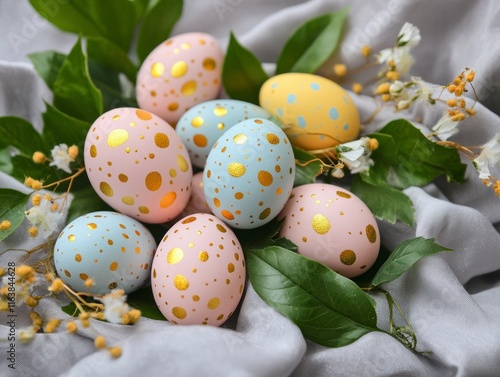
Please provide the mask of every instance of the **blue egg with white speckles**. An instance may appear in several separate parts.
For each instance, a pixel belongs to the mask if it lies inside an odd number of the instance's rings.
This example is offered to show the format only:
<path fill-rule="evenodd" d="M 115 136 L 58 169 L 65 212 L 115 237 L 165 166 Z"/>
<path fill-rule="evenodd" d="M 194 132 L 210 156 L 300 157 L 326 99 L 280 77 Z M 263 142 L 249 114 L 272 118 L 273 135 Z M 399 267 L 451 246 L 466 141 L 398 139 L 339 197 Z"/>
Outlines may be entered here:
<path fill-rule="evenodd" d="M 236 124 L 246 119 L 255 118 L 273 119 L 274 123 L 278 122 L 271 113 L 254 104 L 242 101 L 229 99 L 222 100 L 214 100 L 201 103 L 186 111 L 176 125 L 176 130 L 187 149 L 192 163 L 196 167 L 203 168 L 209 153 L 212 147 L 219 137 L 231 127 Z"/>

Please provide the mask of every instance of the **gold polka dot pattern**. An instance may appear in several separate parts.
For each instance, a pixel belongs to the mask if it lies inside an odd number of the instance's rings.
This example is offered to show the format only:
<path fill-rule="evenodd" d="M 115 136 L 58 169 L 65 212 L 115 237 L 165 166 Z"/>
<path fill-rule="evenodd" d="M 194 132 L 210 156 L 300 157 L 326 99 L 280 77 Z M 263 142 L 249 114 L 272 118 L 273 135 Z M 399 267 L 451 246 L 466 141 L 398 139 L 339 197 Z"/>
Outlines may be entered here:
<path fill-rule="evenodd" d="M 182 218 L 169 229 L 159 245 L 152 263 L 151 286 L 156 303 L 163 314 L 172 324 L 200 324 L 218 326 L 230 317 L 236 308 L 242 296 L 246 276 L 244 256 L 241 246 L 232 230 L 216 217 L 210 214 L 197 213 Z"/>
<path fill-rule="evenodd" d="M 344 189 L 330 184 L 314 183 L 300 186 L 293 189 L 289 200 L 277 219 L 283 219 L 283 225 L 279 235 L 289 239 L 297 245 L 299 253 L 321 262 L 342 275 L 349 277 L 358 276 L 367 271 L 374 263 L 379 253 L 380 241 L 378 235 L 378 228 L 374 217 L 368 208 L 358 197 Z"/>

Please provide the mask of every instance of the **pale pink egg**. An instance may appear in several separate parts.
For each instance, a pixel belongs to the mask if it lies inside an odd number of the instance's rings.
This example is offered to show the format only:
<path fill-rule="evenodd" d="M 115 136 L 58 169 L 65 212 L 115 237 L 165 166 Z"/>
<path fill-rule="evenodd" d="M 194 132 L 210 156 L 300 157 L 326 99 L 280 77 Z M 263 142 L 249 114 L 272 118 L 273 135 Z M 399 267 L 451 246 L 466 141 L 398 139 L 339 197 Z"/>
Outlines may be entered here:
<path fill-rule="evenodd" d="M 132 108 L 116 108 L 105 113 L 96 120 L 90 128 L 85 141 L 84 154 L 86 170 L 91 184 L 98 195 L 110 206 L 117 211 L 145 223 L 162 223 L 174 219 L 185 207 L 189 199 L 192 174 L 192 168 L 187 150 L 173 128 L 161 118 L 145 110 Z"/>
<path fill-rule="evenodd" d="M 140 107 L 156 114 L 174 126 L 181 116 L 191 107 L 199 103 L 214 99 L 218 96 L 221 86 L 221 76 L 224 56 L 221 48 L 214 37 L 204 33 L 194 32 L 190 33 L 180 34 L 170 38 L 155 48 L 143 62 L 137 76 L 136 93 L 137 100 Z"/>
<path fill-rule="evenodd" d="M 203 172 L 199 172 L 193 175 L 191 187 L 191 195 L 187 205 L 182 212 L 180 216 L 184 217 L 196 213 L 206 213 L 213 214 L 209 207 L 206 200 L 203 188 Z"/>
<path fill-rule="evenodd" d="M 231 229 L 214 215 L 200 213 L 188 216 L 180 220 L 169 229 L 159 244 L 152 265 L 151 284 L 156 304 L 165 317 L 172 323 L 194 325 L 198 324 L 219 326 L 231 316 L 239 303 L 243 293 L 246 275 L 244 255 L 240 243 Z"/>
<path fill-rule="evenodd" d="M 379 231 L 375 218 L 364 202 L 352 193 L 343 188 L 334 185 L 319 183 L 313 183 L 300 186 L 294 188 L 288 201 L 278 218 L 285 219 L 279 235 L 289 239 L 297 245 L 299 253 L 326 265 L 343 276 L 350 277 L 358 276 L 367 271 L 374 263 L 379 253 L 380 243 Z"/>

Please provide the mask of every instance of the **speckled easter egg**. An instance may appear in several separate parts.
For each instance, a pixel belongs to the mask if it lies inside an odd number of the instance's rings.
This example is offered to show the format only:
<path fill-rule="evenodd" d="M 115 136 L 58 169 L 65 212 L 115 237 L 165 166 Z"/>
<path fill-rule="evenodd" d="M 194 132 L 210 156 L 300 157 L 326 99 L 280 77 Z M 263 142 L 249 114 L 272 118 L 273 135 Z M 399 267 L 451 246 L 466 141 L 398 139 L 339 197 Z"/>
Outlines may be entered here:
<path fill-rule="evenodd" d="M 302 149 L 313 151 L 332 147 L 356 139 L 360 131 L 360 120 L 358 111 L 350 96 L 342 87 L 330 80 L 317 75 L 302 73 L 284 73 L 270 78 L 262 85 L 259 96 L 260 106 L 278 117 L 285 126 L 284 130 L 292 144 Z"/>
<path fill-rule="evenodd" d="M 158 246 L 152 265 L 151 283 L 155 301 L 159 309 L 169 321 L 176 324 L 199 325 L 210 325 L 219 326 L 229 318 L 236 308 L 242 296 L 246 276 L 244 255 L 240 244 L 232 230 L 215 216 L 208 214 L 194 214 L 180 220 L 170 228 Z"/>
<path fill-rule="evenodd" d="M 122 214 L 108 211 L 97 211 L 77 218 L 67 224 L 57 239 L 54 246 L 54 259 L 55 269 L 62 280 L 78 292 L 89 292 L 95 294 L 105 294 L 114 288 L 123 289 L 127 294 L 140 288 L 149 278 L 151 265 L 156 247 L 156 242 L 147 228 L 138 221 Z M 84 283 L 88 279 L 92 279 L 95 284 L 91 287 L 86 287 Z"/>
<path fill-rule="evenodd" d="M 193 165 L 203 169 L 209 153 L 218 138 L 232 126 L 246 119 L 253 118 L 260 118 L 276 120 L 270 113 L 256 105 L 243 101 L 228 99 L 222 100 L 214 100 L 201 103 L 193 107 L 186 112 L 177 123 L 176 130 L 188 150 Z"/>
<path fill-rule="evenodd" d="M 204 171 L 203 183 L 206 200 L 212 212 L 222 220 L 236 228 L 251 229 L 265 224 L 275 218 L 285 205 L 293 187 L 295 172 L 295 160 L 291 145 L 287 137 L 280 127 L 267 119 L 255 118 L 242 121 L 231 128 L 218 139 L 209 154 Z"/>
<path fill-rule="evenodd" d="M 221 77 L 223 58 L 223 51 L 213 36 L 204 33 L 194 32 L 190 33 L 180 34 L 170 38 L 155 48 L 147 57 L 142 64 L 138 73 L 136 85 L 136 96 L 140 108 L 153 112 L 174 126 L 183 113 L 196 104 L 216 98 L 221 88 Z"/>
<path fill-rule="evenodd" d="M 206 201 L 203 188 L 203 172 L 199 172 L 193 175 L 191 187 L 191 195 L 187 205 L 181 213 L 180 217 L 184 217 L 196 213 L 212 213 Z"/>
<path fill-rule="evenodd" d="M 90 128 L 86 138 L 84 150 L 85 167 L 91 184 L 99 196 L 109 205 L 117 211 L 147 223 L 162 223 L 173 219 L 180 214 L 189 200 L 192 175 L 192 168 L 187 150 L 173 128 L 161 118 L 145 110 L 132 108 L 117 108 L 107 112 L 97 119 Z"/>
<path fill-rule="evenodd" d="M 279 236 L 288 238 L 298 246 L 298 252 L 310 258 L 321 262 L 340 274 L 347 277 L 355 277 L 367 271 L 374 263 L 379 253 L 380 243 L 379 230 L 374 216 L 365 204 L 354 194 L 338 186 L 320 183 L 313 183 L 300 186 L 294 188 L 289 200 L 278 218 L 285 219 Z"/>

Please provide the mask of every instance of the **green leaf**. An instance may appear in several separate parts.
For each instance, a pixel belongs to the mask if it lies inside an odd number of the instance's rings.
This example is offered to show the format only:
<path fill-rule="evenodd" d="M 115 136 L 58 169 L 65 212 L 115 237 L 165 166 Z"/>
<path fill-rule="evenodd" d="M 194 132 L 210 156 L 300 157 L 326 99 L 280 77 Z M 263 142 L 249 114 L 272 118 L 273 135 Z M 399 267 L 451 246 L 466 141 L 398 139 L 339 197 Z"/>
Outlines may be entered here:
<path fill-rule="evenodd" d="M 250 248 L 264 248 L 275 244 L 277 240 L 276 239 L 285 219 L 279 220 L 275 218 L 268 223 L 262 226 L 252 229 L 233 229 L 234 232 L 241 244 L 243 249 Z"/>
<path fill-rule="evenodd" d="M 293 147 L 293 150 L 296 161 L 294 187 L 299 186 L 304 184 L 313 183 L 316 181 L 316 177 L 322 172 L 322 167 L 321 163 L 317 157 L 306 151 L 296 147 Z"/>
<path fill-rule="evenodd" d="M 78 317 L 79 311 L 75 304 L 72 302 L 62 307 L 61 306 L 62 311 L 69 315 L 73 317 Z"/>
<path fill-rule="evenodd" d="M 66 223 L 68 223 L 80 216 L 85 215 L 92 212 L 99 211 L 113 210 L 98 196 L 93 188 L 89 183 L 86 187 L 76 191 L 73 191 L 73 198 L 69 207 L 67 216 Z"/>
<path fill-rule="evenodd" d="M 133 84 L 135 82 L 138 69 L 135 64 L 131 61 L 127 52 L 112 42 L 106 39 L 97 37 L 87 38 L 87 51 L 89 58 L 94 60 L 104 67 L 116 72 L 122 72 Z"/>
<path fill-rule="evenodd" d="M 222 72 L 222 82 L 226 92 L 232 98 L 248 102 L 259 105 L 259 94 L 261 86 L 269 77 L 264 71 L 260 62 L 249 50 L 240 45 L 235 36 L 231 32 L 229 44 L 227 49 Z"/>
<path fill-rule="evenodd" d="M 91 123 L 101 115 L 103 111 L 102 98 L 100 91 L 96 88 L 91 79 L 89 74 L 86 56 L 83 53 L 80 38 L 66 58 L 63 63 L 53 86 L 54 99 L 53 100 L 53 105 L 63 112 L 75 118 Z"/>
<path fill-rule="evenodd" d="M 151 288 L 142 288 L 130 294 L 127 297 L 127 303 L 132 307 L 141 310 L 141 316 L 157 320 L 161 320 L 165 321 L 166 319 L 158 308 L 154 299 L 154 298 Z"/>
<path fill-rule="evenodd" d="M 113 42 L 127 52 L 132 40 L 137 22 L 139 18 L 142 6 L 135 1 L 113 0 L 82 0 L 60 1 L 50 1 L 30 0 L 30 3 L 39 14 L 57 27 L 64 31 L 82 35 L 86 37 L 102 37 Z"/>
<path fill-rule="evenodd" d="M 10 116 L 0 117 L 0 148 L 5 148 L 10 146 L 15 148 L 20 152 L 30 157 L 30 159 L 35 151 L 44 151 L 44 144 L 40 135 L 34 127 L 27 121 L 21 118 Z"/>
<path fill-rule="evenodd" d="M 2 188 L 4 189 L 0 189 L 0 222 L 6 220 L 10 222 L 10 227 L 5 230 L 0 230 L 0 240 L 4 239 L 16 230 L 23 222 L 25 216 L 24 213 L 26 210 L 26 205 L 30 195 L 19 192 L 15 190 Z"/>
<path fill-rule="evenodd" d="M 278 58 L 276 72 L 278 74 L 289 72 L 315 73 L 320 67 L 332 54 L 335 50 L 339 42 L 341 35 L 344 23 L 348 10 L 344 9 L 336 13 L 331 13 L 325 14 L 307 21 L 301 25 L 294 31 L 285 44 Z"/>
<path fill-rule="evenodd" d="M 464 183 L 465 177 L 466 165 L 461 163 L 459 152 L 454 148 L 449 148 L 435 143 L 430 140 L 418 129 L 405 119 L 401 119 L 390 122 L 378 132 L 370 135 L 379 141 L 379 147 L 372 153 L 371 157 L 376 164 L 369 169 L 369 175 L 363 175 L 364 180 L 376 185 L 386 185 L 401 189 L 413 186 L 422 186 L 428 184 L 441 175 L 445 175 L 447 179 L 459 183 Z"/>
<path fill-rule="evenodd" d="M 11 175 L 11 174 L 13 170 L 13 165 L 11 161 L 11 156 L 9 152 L 9 148 L 3 148 L 5 149 L 0 149 L 0 171 L 2 171 L 9 175 Z"/>
<path fill-rule="evenodd" d="M 152 50 L 169 37 L 174 26 L 182 15 L 183 7 L 183 0 L 151 0 L 148 7 L 141 24 L 139 31 L 137 43 L 137 54 L 141 62 L 144 61 L 147 56 Z"/>
<path fill-rule="evenodd" d="M 49 166 L 48 163 L 41 164 L 37 164 L 33 161 L 31 156 L 20 155 L 11 156 L 12 170 L 10 175 L 20 182 L 24 183 L 26 177 L 30 177 L 34 179 L 41 180 L 45 184 L 49 184 L 69 175 L 62 171 Z M 68 185 L 62 185 L 58 187 L 58 191 L 62 190 Z"/>
<path fill-rule="evenodd" d="M 380 268 L 372 281 L 372 286 L 378 286 L 383 283 L 391 281 L 397 278 L 409 269 L 419 260 L 424 257 L 444 251 L 448 252 L 453 250 L 444 247 L 436 243 L 434 239 L 426 239 L 422 237 L 411 239 L 403 242 L 392 252 L 387 260 Z"/>
<path fill-rule="evenodd" d="M 306 338 L 321 345 L 329 347 L 341 347 L 352 343 L 364 335 L 372 331 L 380 331 L 377 327 L 377 318 L 373 300 L 358 287 L 353 281 L 338 274 L 324 265 L 288 250 L 275 246 L 271 246 L 264 249 L 246 249 L 245 254 L 251 283 L 255 290 L 265 302 L 290 319 L 299 327 Z"/>
<path fill-rule="evenodd" d="M 378 186 L 364 181 L 364 177 L 354 176 L 351 186 L 351 191 L 361 199 L 368 207 L 375 216 L 380 219 L 385 220 L 392 224 L 399 220 L 411 227 L 414 223 L 414 208 L 411 199 L 401 191 L 397 189 L 385 186 Z"/>
<path fill-rule="evenodd" d="M 42 135 L 47 145 L 51 148 L 56 145 L 63 143 L 67 144 L 68 146 L 77 145 L 82 152 L 85 140 L 90 124 L 70 116 L 59 110 L 46 102 L 46 110 L 42 115 L 42 117 L 44 124 Z"/>
<path fill-rule="evenodd" d="M 63 54 L 55 51 L 43 51 L 45 52 L 33 53 L 28 55 L 36 71 L 40 77 L 44 80 L 48 87 L 52 90 L 58 74 L 61 67 L 66 57 L 67 56 Z"/>

